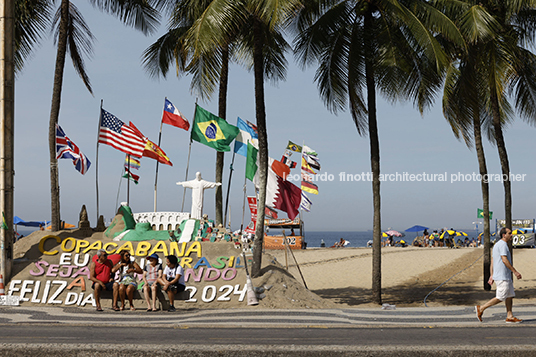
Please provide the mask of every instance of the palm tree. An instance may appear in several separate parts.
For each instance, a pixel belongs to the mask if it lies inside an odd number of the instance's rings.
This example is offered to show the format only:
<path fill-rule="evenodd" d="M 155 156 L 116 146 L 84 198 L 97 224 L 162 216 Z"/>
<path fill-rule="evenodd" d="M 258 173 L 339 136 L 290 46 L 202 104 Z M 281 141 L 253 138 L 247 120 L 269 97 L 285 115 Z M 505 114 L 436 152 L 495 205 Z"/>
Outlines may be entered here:
<path fill-rule="evenodd" d="M 443 50 L 433 36 L 430 30 L 436 31 L 457 42 L 463 42 L 456 28 L 446 16 L 426 2 L 417 0 L 399 1 L 308 0 L 298 22 L 299 35 L 296 40 L 296 53 L 303 66 L 317 60 L 319 64 L 315 77 L 321 96 L 329 109 L 334 112 L 342 111 L 348 105 L 359 135 L 369 134 L 371 162 L 374 218 L 373 223 L 373 253 L 372 300 L 376 303 L 381 303 L 381 209 L 380 186 L 380 152 L 376 105 L 377 91 L 393 101 L 402 98 L 413 98 L 421 112 L 431 104 L 431 99 L 441 84 L 441 73 L 448 62 Z"/>
<path fill-rule="evenodd" d="M 244 64 L 253 69 L 254 79 L 256 122 L 259 139 L 259 159 L 258 163 L 259 183 L 258 215 L 254 245 L 252 272 L 252 276 L 258 276 L 261 270 L 262 250 L 264 231 L 264 217 L 268 163 L 268 148 L 266 126 L 266 116 L 264 98 L 264 80 L 284 78 L 286 63 L 283 53 L 288 47 L 282 32 L 301 5 L 297 0 L 280 1 L 274 0 L 214 0 L 202 17 L 197 20 L 188 35 L 188 40 L 194 50 L 194 56 L 198 57 L 211 52 L 213 48 L 227 44 L 231 42 L 235 43 L 237 54 Z"/>
<path fill-rule="evenodd" d="M 513 93 L 516 107 L 519 113 L 527 120 L 534 122 L 536 88 L 534 84 L 536 73 L 536 57 L 523 47 L 527 40 L 531 41 L 534 35 L 532 16 L 536 9 L 535 5 L 528 1 L 507 1 L 499 3 L 487 1 L 488 2 L 471 2 L 465 11 L 455 18 L 467 40 L 469 50 L 465 53 L 459 52 L 457 75 L 447 79 L 445 90 L 450 109 L 445 114 L 453 126 L 453 130 L 466 134 L 465 124 L 468 118 L 472 117 L 475 143 L 481 174 L 487 173 L 481 140 L 480 127 L 482 123 L 490 140 L 497 145 L 503 175 L 509 176 L 509 163 L 503 136 L 503 126 L 511 119 L 513 110 L 507 99 L 507 94 Z M 482 181 L 482 190 L 484 209 L 484 288 L 488 291 L 491 287 L 487 283 L 490 271 L 489 202 L 489 190 L 487 182 Z M 511 183 L 509 179 L 503 180 L 505 195 L 505 214 L 506 226 L 511 228 Z M 459 92 L 451 90 L 454 82 Z M 474 108 L 470 113 L 462 108 Z M 465 99 L 472 103 L 464 103 Z"/>
<path fill-rule="evenodd" d="M 55 140 L 55 126 L 58 122 L 66 54 L 69 52 L 75 69 L 85 84 L 88 91 L 92 93 L 89 78 L 85 70 L 84 56 L 91 55 L 93 36 L 78 9 L 68 0 L 62 0 L 59 8 L 53 20 L 53 25 L 55 29 L 55 41 L 57 45 L 57 50 L 55 71 L 49 127 L 49 148 L 51 192 L 51 228 L 53 232 L 60 228 L 59 182 L 56 155 Z M 158 12 L 146 1 L 129 0 L 125 1 L 99 0 L 90 0 L 94 5 L 103 11 L 114 15 L 121 19 L 125 24 L 132 26 L 146 34 L 153 32 L 158 21 Z"/>
<path fill-rule="evenodd" d="M 488 284 L 490 273 L 490 232 L 489 209 L 489 182 L 484 179 L 488 174 L 482 139 L 482 132 L 483 120 L 485 128 L 490 126 L 490 118 L 485 116 L 485 104 L 488 93 L 485 86 L 479 85 L 483 79 L 484 72 L 479 64 L 481 51 L 478 45 L 474 44 L 475 39 L 468 38 L 469 48 L 465 51 L 454 51 L 462 57 L 453 60 L 447 74 L 444 88 L 443 109 L 444 115 L 451 125 L 455 135 L 459 140 L 462 136 L 468 147 L 475 146 L 479 167 L 479 172 L 481 176 L 481 186 L 483 205 L 484 235 L 484 245 L 483 282 L 485 291 L 492 287 Z M 493 31 L 492 27 L 485 30 L 480 26 L 481 30 L 477 32 L 479 37 Z M 479 23 L 472 23 L 471 30 L 475 29 Z M 477 12 L 483 9 L 472 9 Z M 467 34 L 466 28 L 461 30 Z"/>
<path fill-rule="evenodd" d="M 205 10 L 210 6 L 212 1 L 198 1 L 182 0 L 173 5 L 168 32 L 162 36 L 144 52 L 143 59 L 144 64 L 150 75 L 155 77 L 159 76 L 166 77 L 172 63 L 176 64 L 176 72 L 178 76 L 184 73 L 193 73 L 191 88 L 204 99 L 210 99 L 219 78 L 218 115 L 221 119 L 226 119 L 228 77 L 230 52 L 231 46 L 227 44 L 216 48 L 209 54 L 197 59 L 192 58 L 191 49 L 187 47 L 184 37 L 195 21 L 203 16 Z M 215 194 L 216 198 L 215 202 L 216 224 L 223 223 L 223 203 L 222 186 L 217 186 Z M 222 182 L 224 161 L 224 152 L 216 152 L 216 182 Z"/>
<path fill-rule="evenodd" d="M 51 0 L 46 0 L 26 1 L 20 0 L 15 2 L 15 62 L 15 73 L 21 73 L 25 61 L 30 58 L 35 46 L 39 44 L 46 30 L 49 28 L 53 5 Z"/>

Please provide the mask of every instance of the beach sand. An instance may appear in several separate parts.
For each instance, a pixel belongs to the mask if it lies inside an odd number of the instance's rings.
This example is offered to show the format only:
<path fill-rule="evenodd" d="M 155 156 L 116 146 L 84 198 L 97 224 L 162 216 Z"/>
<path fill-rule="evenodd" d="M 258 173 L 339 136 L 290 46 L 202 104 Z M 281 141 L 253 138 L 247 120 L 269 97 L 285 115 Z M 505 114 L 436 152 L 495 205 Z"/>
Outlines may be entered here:
<path fill-rule="evenodd" d="M 379 306 L 371 302 L 372 270 L 372 248 L 313 248 L 293 251 L 291 255 L 281 250 L 267 250 L 263 256 L 262 275 L 253 279 L 254 286 L 269 286 L 265 298 L 260 301 L 258 307 L 279 309 L 300 308 L 371 308 Z M 382 249 L 382 302 L 402 307 L 422 307 L 426 305 L 430 307 L 447 306 L 470 306 L 485 302 L 494 296 L 494 287 L 491 292 L 483 290 L 483 248 L 464 248 L 456 249 L 442 248 L 388 247 Z M 531 269 L 536 258 L 536 249 L 514 249 L 514 265 L 524 279 L 515 281 L 516 297 L 514 304 L 531 304 L 536 293 L 536 270 Z M 22 258 L 14 267 L 15 279 L 28 279 L 28 265 L 44 257 L 37 248 L 40 238 L 51 233 L 38 231 L 15 244 L 14 258 Z M 231 243 L 203 243 L 203 250 L 208 257 L 240 254 Z M 245 302 L 228 302 L 224 303 L 197 304 L 195 308 L 245 308 Z M 76 231 L 56 232 L 59 237 L 77 237 Z M 103 238 L 102 233 L 97 233 L 86 240 L 93 241 Z M 245 279 L 244 272 L 239 272 L 239 282 Z M 301 274 L 298 270 L 294 258 L 298 263 Z"/>
<path fill-rule="evenodd" d="M 402 307 L 414 307 L 425 306 L 425 296 L 427 306 L 473 305 L 483 303 L 493 297 L 495 285 L 490 292 L 483 289 L 483 248 L 463 248 L 457 249 L 441 248 L 387 247 L 382 249 L 382 302 Z M 295 257 L 308 288 L 316 294 L 341 306 L 354 307 L 373 307 L 377 305 L 370 302 L 372 281 L 372 248 L 319 248 L 293 251 Z M 536 296 L 536 271 L 532 269 L 536 256 L 536 249 L 514 249 L 514 266 L 522 275 L 524 279 L 515 281 L 516 297 L 514 304 L 534 303 L 532 299 Z M 288 258 L 289 272 L 302 282 L 302 278 L 291 256 L 282 251 L 269 251 L 286 268 Z"/>

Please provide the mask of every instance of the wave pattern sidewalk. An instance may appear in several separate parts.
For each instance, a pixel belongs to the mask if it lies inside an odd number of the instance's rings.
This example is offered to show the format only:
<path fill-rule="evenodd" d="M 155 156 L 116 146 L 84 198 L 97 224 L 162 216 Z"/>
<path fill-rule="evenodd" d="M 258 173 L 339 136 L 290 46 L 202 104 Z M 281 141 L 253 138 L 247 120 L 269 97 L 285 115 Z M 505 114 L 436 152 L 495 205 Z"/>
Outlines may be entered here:
<path fill-rule="evenodd" d="M 285 328 L 317 327 L 322 328 L 336 327 L 357 328 L 368 326 L 379 327 L 383 326 L 400 327 L 404 326 L 419 327 L 455 327 L 496 326 L 505 324 L 505 311 L 503 306 L 488 309 L 481 324 L 476 318 L 473 307 L 431 308 L 402 308 L 394 310 L 368 309 L 333 309 L 293 310 L 243 309 L 213 310 L 179 310 L 175 313 L 162 312 L 148 313 L 143 310 L 132 312 L 115 312 L 111 309 L 101 313 L 85 309 L 50 307 L 45 308 L 21 307 L 0 307 L 0 324 L 66 324 L 91 326 L 96 324 L 101 325 L 137 325 L 141 324 L 164 327 L 223 327 L 236 326 L 256 328 L 272 327 Z M 516 316 L 524 320 L 523 324 L 536 325 L 536 306 L 516 306 L 514 310 Z"/>

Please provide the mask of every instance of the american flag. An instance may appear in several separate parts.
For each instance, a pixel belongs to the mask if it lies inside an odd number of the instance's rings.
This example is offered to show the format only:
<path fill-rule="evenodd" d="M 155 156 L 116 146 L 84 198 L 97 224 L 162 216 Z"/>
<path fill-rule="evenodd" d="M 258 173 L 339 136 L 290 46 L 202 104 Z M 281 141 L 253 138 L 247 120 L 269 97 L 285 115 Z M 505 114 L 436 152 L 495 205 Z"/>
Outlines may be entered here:
<path fill-rule="evenodd" d="M 99 143 L 107 144 L 127 154 L 142 158 L 145 145 L 143 138 L 139 137 L 132 129 L 112 114 L 101 108 L 101 119 L 99 135 Z"/>
<path fill-rule="evenodd" d="M 91 164 L 91 163 L 87 158 L 80 150 L 65 134 L 61 127 L 56 123 L 56 152 L 57 154 L 56 159 L 71 159 L 76 168 L 81 174 L 85 174 L 88 170 Z"/>

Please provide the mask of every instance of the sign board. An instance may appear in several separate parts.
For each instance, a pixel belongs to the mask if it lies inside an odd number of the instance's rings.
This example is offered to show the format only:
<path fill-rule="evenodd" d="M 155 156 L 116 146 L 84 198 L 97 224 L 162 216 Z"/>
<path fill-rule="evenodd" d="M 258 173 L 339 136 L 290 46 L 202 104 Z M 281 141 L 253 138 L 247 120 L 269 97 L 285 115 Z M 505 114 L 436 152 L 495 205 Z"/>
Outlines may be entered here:
<path fill-rule="evenodd" d="M 535 246 L 535 234 L 533 233 L 527 233 L 523 234 L 513 235 L 512 240 L 512 246 L 515 247 L 531 247 Z"/>

